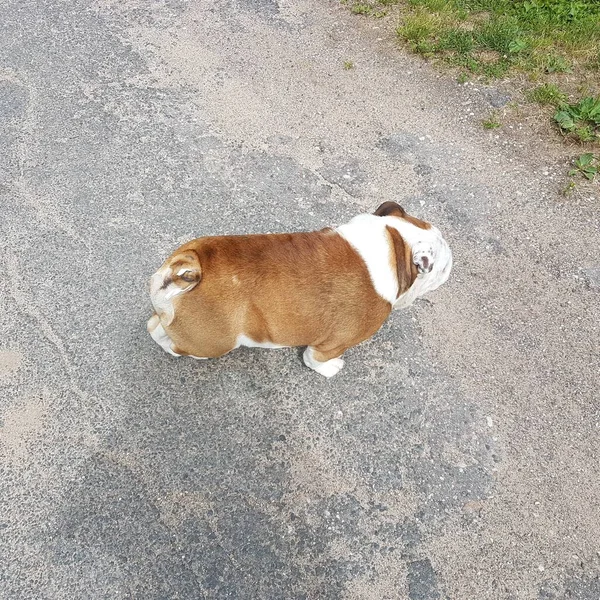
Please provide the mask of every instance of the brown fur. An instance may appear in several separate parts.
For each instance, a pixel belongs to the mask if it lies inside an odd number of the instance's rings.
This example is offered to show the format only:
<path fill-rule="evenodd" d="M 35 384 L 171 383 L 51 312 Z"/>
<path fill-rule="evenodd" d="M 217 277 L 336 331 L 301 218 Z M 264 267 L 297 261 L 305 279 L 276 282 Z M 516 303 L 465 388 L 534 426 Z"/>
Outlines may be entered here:
<path fill-rule="evenodd" d="M 170 324 L 163 323 L 176 353 L 205 357 L 221 356 L 234 348 L 238 335 L 243 334 L 257 342 L 267 342 L 287 346 L 313 346 L 316 360 L 323 361 L 340 356 L 345 350 L 372 336 L 381 326 L 390 313 L 392 306 L 375 292 L 365 264 L 353 248 L 341 236 L 330 230 L 309 233 L 208 237 L 195 240 L 181 247 L 165 264 L 175 266 L 173 274 L 190 262 L 197 264 L 198 285 L 173 299 L 175 317 Z M 394 242 L 395 252 L 405 265 L 406 258 L 402 243 Z M 398 273 L 407 268 L 398 266 Z M 403 278 L 403 285 L 408 285 L 408 280 Z"/>
<path fill-rule="evenodd" d="M 390 249 L 391 247 L 390 257 L 392 268 L 396 270 L 398 285 L 398 297 L 412 286 L 418 274 L 418 270 L 412 259 L 412 252 L 410 247 L 404 240 L 397 230 L 387 225 L 386 229 L 390 238 Z"/>

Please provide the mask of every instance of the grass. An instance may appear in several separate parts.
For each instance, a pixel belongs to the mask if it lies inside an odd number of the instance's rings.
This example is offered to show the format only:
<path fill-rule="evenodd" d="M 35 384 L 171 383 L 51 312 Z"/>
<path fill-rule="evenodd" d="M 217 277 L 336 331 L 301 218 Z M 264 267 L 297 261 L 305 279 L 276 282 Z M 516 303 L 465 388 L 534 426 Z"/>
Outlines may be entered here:
<path fill-rule="evenodd" d="M 600 69 L 600 2 L 596 0 L 403 0 L 400 4 L 401 24 L 396 33 L 416 52 L 428 56 L 437 56 L 468 71 L 491 79 L 503 77 L 510 71 L 517 71 L 541 74 L 570 72 L 574 65 L 587 69 Z"/>
<path fill-rule="evenodd" d="M 375 0 L 373 1 L 364 2 L 356 1 L 350 4 L 350 9 L 354 14 L 379 18 L 384 17 L 387 13 L 385 7 L 392 4 L 396 4 L 396 0 Z M 347 4 L 349 2 L 343 2 Z"/>
<path fill-rule="evenodd" d="M 565 103 L 567 99 L 567 95 L 558 88 L 557 84 L 545 83 L 527 92 L 526 96 L 529 100 L 537 103 L 541 105 L 547 105 L 558 106 Z"/>
<path fill-rule="evenodd" d="M 351 11 L 355 14 L 362 15 L 371 15 L 373 8 L 370 4 L 366 3 L 356 3 L 351 7 Z"/>

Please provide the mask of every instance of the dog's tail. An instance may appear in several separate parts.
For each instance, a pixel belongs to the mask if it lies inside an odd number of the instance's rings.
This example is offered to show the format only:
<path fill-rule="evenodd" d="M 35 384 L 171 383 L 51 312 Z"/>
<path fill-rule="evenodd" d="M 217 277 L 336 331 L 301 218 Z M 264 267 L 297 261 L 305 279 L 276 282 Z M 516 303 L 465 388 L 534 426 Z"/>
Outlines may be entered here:
<path fill-rule="evenodd" d="M 179 252 L 172 256 L 165 264 L 170 267 L 170 277 L 172 281 L 177 287 L 181 288 L 182 292 L 186 292 L 194 288 L 201 281 L 202 275 L 202 269 L 198 255 L 194 250 L 191 249 Z"/>
<path fill-rule="evenodd" d="M 151 300 L 155 310 L 164 326 L 168 326 L 174 318 L 174 310 L 173 301 L 175 297 L 188 292 L 197 286 L 202 278 L 202 270 L 198 254 L 191 248 L 177 252 L 171 256 L 152 277 L 150 284 L 150 292 Z"/>

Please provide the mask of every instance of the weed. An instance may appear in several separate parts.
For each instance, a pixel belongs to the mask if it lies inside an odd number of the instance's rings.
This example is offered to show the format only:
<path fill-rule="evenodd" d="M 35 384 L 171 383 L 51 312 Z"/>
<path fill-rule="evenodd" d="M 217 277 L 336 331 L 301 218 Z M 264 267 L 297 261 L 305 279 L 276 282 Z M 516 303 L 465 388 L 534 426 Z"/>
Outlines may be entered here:
<path fill-rule="evenodd" d="M 526 95 L 528 99 L 542 105 L 549 105 L 558 106 L 565 103 L 567 99 L 566 94 L 561 91 L 555 84 L 544 84 L 529 91 Z"/>
<path fill-rule="evenodd" d="M 463 67 L 467 69 L 472 73 L 481 73 L 481 63 L 476 60 L 473 56 L 469 55 L 454 55 L 447 58 L 449 63 L 458 66 Z"/>
<path fill-rule="evenodd" d="M 498 60 L 500 61 L 488 63 L 484 65 L 482 71 L 485 76 L 489 79 L 500 79 L 507 73 L 510 68 L 510 63 L 506 60 Z"/>
<path fill-rule="evenodd" d="M 589 96 L 584 98 L 575 104 L 561 104 L 554 116 L 554 119 L 563 133 L 571 136 L 583 142 L 587 142 L 600 141 L 600 97 L 596 98 Z"/>
<path fill-rule="evenodd" d="M 435 52 L 435 45 L 430 42 L 426 40 L 423 40 L 414 45 L 414 51 L 417 53 L 427 57 L 432 56 Z"/>
<path fill-rule="evenodd" d="M 346 70 L 350 70 L 354 68 L 354 65 L 353 61 L 347 60 L 343 62 L 343 68 Z"/>
<path fill-rule="evenodd" d="M 351 11 L 355 14 L 360 15 L 371 15 L 373 8 L 370 4 L 362 3 L 356 3 L 351 7 Z"/>
<path fill-rule="evenodd" d="M 483 121 L 482 124 L 484 128 L 490 130 L 498 128 L 502 125 L 501 124 L 498 120 L 497 114 L 496 113 L 492 113 L 489 117 L 489 118 Z"/>
<path fill-rule="evenodd" d="M 568 62 L 564 57 L 554 54 L 550 54 L 545 57 L 545 61 L 544 68 L 546 73 L 556 73 L 571 72 L 571 68 Z"/>
<path fill-rule="evenodd" d="M 457 78 L 457 82 L 460 84 L 464 84 L 469 80 L 469 76 L 467 73 L 463 72 L 459 74 L 459 75 Z"/>
<path fill-rule="evenodd" d="M 592 182 L 600 170 L 599 159 L 592 153 L 585 153 L 576 159 L 574 164 L 575 168 L 569 171 L 569 176 L 573 176 L 579 173 Z"/>
<path fill-rule="evenodd" d="M 398 2 L 398 0 L 371 0 L 367 1 L 355 1 L 351 6 L 350 10 L 355 14 L 379 18 L 383 17 L 388 13 L 381 7 L 389 6 Z"/>
<path fill-rule="evenodd" d="M 565 187 L 560 191 L 561 195 L 567 197 L 571 196 L 574 191 L 576 187 L 576 185 L 573 179 L 569 179 L 569 180 Z"/>

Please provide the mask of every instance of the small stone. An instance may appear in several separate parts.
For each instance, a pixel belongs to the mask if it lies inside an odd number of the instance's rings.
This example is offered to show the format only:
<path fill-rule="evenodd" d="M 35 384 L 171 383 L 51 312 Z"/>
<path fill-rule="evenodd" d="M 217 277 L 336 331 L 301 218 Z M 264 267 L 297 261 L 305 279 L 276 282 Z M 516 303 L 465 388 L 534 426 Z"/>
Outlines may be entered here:
<path fill-rule="evenodd" d="M 480 513 L 483 507 L 483 502 L 473 500 L 469 500 L 464 504 L 462 508 L 463 512 L 468 513 Z"/>
<path fill-rule="evenodd" d="M 492 426 L 493 428 L 493 421 L 491 417 L 489 416 L 486 417 L 487 426 L 491 428 Z"/>
<path fill-rule="evenodd" d="M 595 266 L 583 270 L 583 275 L 589 289 L 597 291 L 600 291 L 600 266 Z"/>
<path fill-rule="evenodd" d="M 426 164 L 420 163 L 415 166 L 415 172 L 421 176 L 425 176 L 429 175 L 433 172 L 433 168 Z"/>
<path fill-rule="evenodd" d="M 488 102 L 495 108 L 501 108 L 505 106 L 511 101 L 511 97 L 508 95 L 503 93 L 498 90 L 492 89 L 493 90 L 488 90 L 487 95 Z"/>

